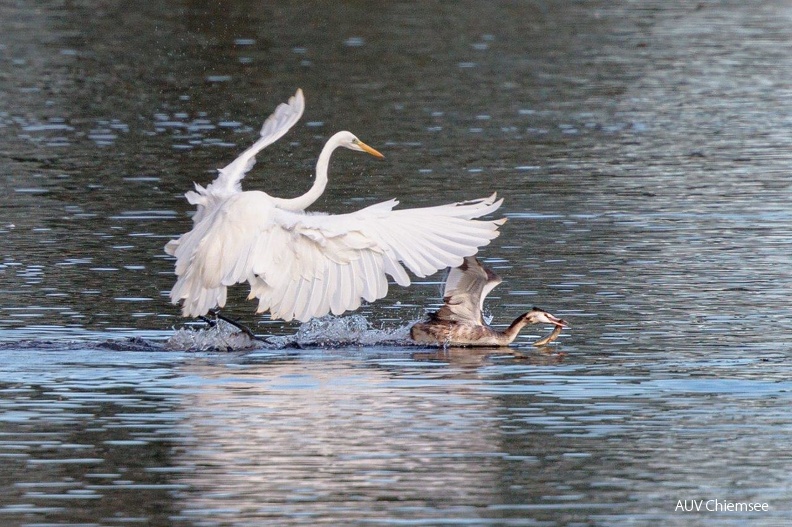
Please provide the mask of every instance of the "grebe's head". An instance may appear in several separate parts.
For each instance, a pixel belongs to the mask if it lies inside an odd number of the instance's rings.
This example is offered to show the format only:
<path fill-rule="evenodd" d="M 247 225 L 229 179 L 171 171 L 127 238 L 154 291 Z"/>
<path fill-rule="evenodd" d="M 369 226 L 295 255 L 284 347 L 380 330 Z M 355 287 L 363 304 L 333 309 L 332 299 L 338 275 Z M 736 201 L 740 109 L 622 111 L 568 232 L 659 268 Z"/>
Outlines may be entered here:
<path fill-rule="evenodd" d="M 529 324 L 550 324 L 564 328 L 569 328 L 570 326 L 565 320 L 558 318 L 551 314 L 543 310 L 536 307 L 533 307 L 531 311 L 523 315 L 524 321 Z"/>

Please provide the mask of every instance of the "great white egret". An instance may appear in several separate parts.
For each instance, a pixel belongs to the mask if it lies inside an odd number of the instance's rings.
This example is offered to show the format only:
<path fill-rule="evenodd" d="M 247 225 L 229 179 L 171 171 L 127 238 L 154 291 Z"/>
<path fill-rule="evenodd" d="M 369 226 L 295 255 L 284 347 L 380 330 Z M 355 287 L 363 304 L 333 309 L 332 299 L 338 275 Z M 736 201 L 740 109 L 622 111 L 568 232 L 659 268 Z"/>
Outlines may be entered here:
<path fill-rule="evenodd" d="M 219 173 L 215 181 L 205 188 L 197 184 L 185 197 L 197 207 L 192 230 L 166 245 L 165 252 L 176 257 L 175 272 L 178 278 L 170 293 L 172 303 L 183 302 L 181 315 L 197 317 L 225 304 L 228 286 L 247 281 L 250 285 L 250 298 L 259 298 L 257 312 L 270 311 L 272 318 L 305 321 L 331 312 L 336 315 L 359 308 L 362 299 L 373 301 L 386 295 L 388 288 L 387 274 L 404 287 L 411 282 L 402 264 L 420 278 L 446 267 L 460 265 L 464 257 L 474 254 L 498 235 L 497 229 L 505 220 L 475 220 L 498 209 L 502 202 L 494 194 L 488 198 L 424 208 L 393 210 L 398 202 L 392 199 L 347 214 L 331 215 L 304 211 L 322 195 L 328 180 L 327 173 L 331 153 L 340 147 L 384 157 L 348 131 L 338 132 L 330 138 L 319 155 L 314 183 L 308 193 L 293 199 L 276 198 L 260 191 L 242 191 L 240 182 L 253 165 L 258 152 L 281 137 L 298 121 L 304 110 L 304 99 L 301 89 L 287 103 L 279 105 L 263 125 L 259 139 Z"/>
<path fill-rule="evenodd" d="M 482 314 L 484 298 L 503 280 L 490 270 L 482 266 L 475 257 L 465 257 L 462 264 L 449 272 L 444 289 L 444 304 L 439 311 L 431 313 L 428 321 L 415 324 L 411 329 L 411 338 L 417 342 L 434 345 L 475 346 L 506 346 L 512 343 L 525 325 L 532 324 L 553 324 L 555 327 L 552 335 L 534 343 L 539 346 L 549 343 L 557 337 L 562 327 L 569 327 L 565 321 L 535 307 L 530 311 L 516 318 L 505 331 L 498 331 L 485 324 Z"/>

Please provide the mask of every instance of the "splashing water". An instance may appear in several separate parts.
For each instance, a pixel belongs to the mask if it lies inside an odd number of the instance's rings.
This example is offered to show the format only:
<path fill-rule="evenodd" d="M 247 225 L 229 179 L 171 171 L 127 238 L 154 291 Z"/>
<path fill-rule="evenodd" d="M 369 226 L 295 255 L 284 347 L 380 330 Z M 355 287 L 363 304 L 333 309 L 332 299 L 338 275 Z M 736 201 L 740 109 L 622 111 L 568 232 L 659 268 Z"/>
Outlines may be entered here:
<path fill-rule="evenodd" d="M 234 326 L 222 320 L 217 320 L 215 324 L 205 328 L 196 329 L 192 328 L 183 328 L 178 330 L 165 344 L 166 349 L 177 350 L 206 351 L 223 350 L 232 351 L 253 349 L 262 347 L 262 343 L 256 341 L 246 334 L 240 331 Z"/>
<path fill-rule="evenodd" d="M 345 317 L 327 316 L 313 319 L 301 325 L 294 336 L 271 337 L 266 340 L 271 344 L 280 348 L 291 346 L 304 347 L 333 347 L 351 345 L 362 345 L 366 346 L 387 344 L 394 345 L 408 345 L 412 343 L 409 337 L 409 332 L 412 322 L 394 329 L 375 329 L 363 315 L 353 315 Z"/>
<path fill-rule="evenodd" d="M 268 337 L 258 341 L 239 331 L 236 327 L 220 319 L 211 327 L 197 329 L 191 328 L 180 329 L 167 341 L 165 348 L 175 350 L 210 351 L 222 350 L 231 351 L 261 349 L 282 349 L 290 347 L 308 348 L 313 347 L 335 347 L 353 345 L 369 346 L 378 345 L 407 345 L 414 344 L 409 337 L 409 331 L 414 322 L 392 329 L 376 329 L 363 315 L 354 315 L 343 317 L 327 315 L 302 324 L 294 335 Z"/>

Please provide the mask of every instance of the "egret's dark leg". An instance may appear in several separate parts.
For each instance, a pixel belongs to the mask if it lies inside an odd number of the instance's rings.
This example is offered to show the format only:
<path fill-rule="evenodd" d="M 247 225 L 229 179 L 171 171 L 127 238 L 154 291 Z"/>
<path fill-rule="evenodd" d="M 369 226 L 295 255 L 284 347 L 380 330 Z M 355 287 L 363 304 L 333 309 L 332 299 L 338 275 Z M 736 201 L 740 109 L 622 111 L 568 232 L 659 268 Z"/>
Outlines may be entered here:
<path fill-rule="evenodd" d="M 249 328 L 242 324 L 236 321 L 221 314 L 219 310 L 213 309 L 208 312 L 217 319 L 222 320 L 228 323 L 237 328 L 241 331 L 247 335 L 252 339 L 257 340 L 262 340 L 253 333 Z M 206 317 L 200 317 L 204 319 Z"/>
<path fill-rule="evenodd" d="M 215 326 L 216 324 L 216 320 L 213 320 L 203 315 L 197 317 L 198 319 L 207 324 L 207 326 L 211 328 Z"/>

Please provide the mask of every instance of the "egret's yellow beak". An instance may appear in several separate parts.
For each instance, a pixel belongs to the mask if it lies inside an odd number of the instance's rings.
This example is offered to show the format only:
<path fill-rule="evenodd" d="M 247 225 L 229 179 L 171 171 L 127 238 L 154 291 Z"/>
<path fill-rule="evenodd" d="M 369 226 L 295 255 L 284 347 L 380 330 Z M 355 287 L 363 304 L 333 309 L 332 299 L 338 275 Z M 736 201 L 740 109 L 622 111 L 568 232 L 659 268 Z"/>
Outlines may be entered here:
<path fill-rule="evenodd" d="M 358 141 L 357 144 L 363 151 L 371 155 L 380 159 L 384 159 L 385 156 L 378 151 L 371 147 L 361 141 Z"/>

